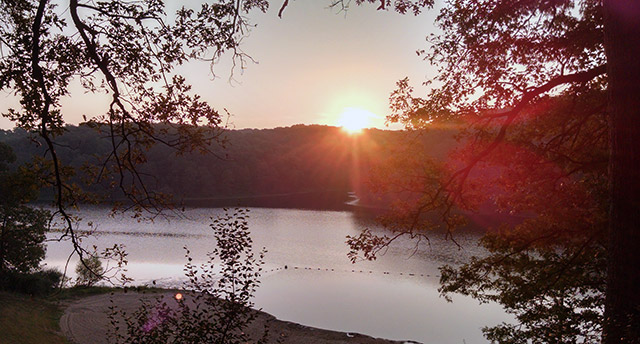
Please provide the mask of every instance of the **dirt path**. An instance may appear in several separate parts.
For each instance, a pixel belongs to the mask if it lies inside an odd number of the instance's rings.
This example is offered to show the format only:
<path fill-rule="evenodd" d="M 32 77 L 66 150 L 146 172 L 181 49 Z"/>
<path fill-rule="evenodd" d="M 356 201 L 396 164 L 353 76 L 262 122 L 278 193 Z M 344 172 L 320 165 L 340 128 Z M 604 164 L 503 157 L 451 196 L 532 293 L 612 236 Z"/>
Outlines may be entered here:
<path fill-rule="evenodd" d="M 170 292 L 143 294 L 131 292 L 125 293 L 119 292 L 112 295 L 106 294 L 86 297 L 70 303 L 60 320 L 60 326 L 64 334 L 76 344 L 108 344 L 107 331 L 110 325 L 107 313 L 112 301 L 120 309 L 130 313 L 134 311 L 140 304 L 141 297 L 151 300 L 159 296 L 168 303 L 173 302 L 174 292 Z M 319 329 L 279 320 L 265 312 L 259 312 L 259 316 L 246 331 L 256 339 L 263 329 L 265 324 L 269 325 L 270 342 L 276 342 L 277 338 L 282 338 L 284 343 L 332 344 L 343 343 L 402 343 L 382 339 L 378 339 L 354 333 L 346 333 Z"/>

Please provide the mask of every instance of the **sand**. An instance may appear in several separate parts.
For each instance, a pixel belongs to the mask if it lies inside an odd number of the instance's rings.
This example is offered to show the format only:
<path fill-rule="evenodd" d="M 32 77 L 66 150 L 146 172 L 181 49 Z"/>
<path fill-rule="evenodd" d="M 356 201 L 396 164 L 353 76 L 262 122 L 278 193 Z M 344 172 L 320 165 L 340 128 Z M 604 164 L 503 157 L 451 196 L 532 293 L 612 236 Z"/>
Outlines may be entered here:
<path fill-rule="evenodd" d="M 118 308 L 130 313 L 137 309 L 140 304 L 141 297 L 150 301 L 158 297 L 170 304 L 175 304 L 174 296 L 176 292 L 170 291 L 157 293 L 117 292 L 113 294 L 105 294 L 86 297 L 70 302 L 66 308 L 60 322 L 61 331 L 73 342 L 77 344 L 108 344 L 107 331 L 110 325 L 107 313 L 112 300 Z M 346 333 L 315 328 L 279 320 L 271 315 L 264 312 L 258 312 L 258 317 L 245 332 L 253 338 L 259 338 L 266 323 L 269 327 L 269 342 L 276 342 L 279 337 L 283 343 L 305 343 L 314 344 L 335 343 L 413 343 L 405 341 L 393 341 L 375 338 L 355 333 Z"/>

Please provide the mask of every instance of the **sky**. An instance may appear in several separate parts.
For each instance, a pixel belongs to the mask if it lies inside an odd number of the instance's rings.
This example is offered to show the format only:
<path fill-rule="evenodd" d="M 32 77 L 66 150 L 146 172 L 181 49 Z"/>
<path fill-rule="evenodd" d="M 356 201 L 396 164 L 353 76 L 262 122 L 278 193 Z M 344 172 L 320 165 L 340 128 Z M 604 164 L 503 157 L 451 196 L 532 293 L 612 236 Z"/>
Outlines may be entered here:
<path fill-rule="evenodd" d="M 243 42 L 241 49 L 258 62 L 249 64 L 245 70 L 236 70 L 230 82 L 231 60 L 227 57 L 214 66 L 215 76 L 211 73 L 209 64 L 204 62 L 192 63 L 179 69 L 196 92 L 217 109 L 227 109 L 232 115 L 228 121 L 230 128 L 271 128 L 302 124 L 340 125 L 343 113 L 355 112 L 368 117 L 367 127 L 385 128 L 385 117 L 388 113 L 388 98 L 398 80 L 408 76 L 418 91 L 424 92 L 423 81 L 433 76 L 436 70 L 414 52 L 427 47 L 426 36 L 435 31 L 433 24 L 436 10 L 428 10 L 418 16 L 398 14 L 392 11 L 376 11 L 376 5 L 369 4 L 359 7 L 354 5 L 347 13 L 327 8 L 331 0 L 292 0 L 281 18 L 276 17 L 281 2 L 272 2 L 269 10 L 266 14 L 256 11 L 249 13 L 250 20 L 257 25 Z M 66 123 L 77 124 L 82 121 L 82 115 L 90 117 L 104 113 L 109 101 L 109 96 L 86 94 L 76 82 L 71 87 L 71 96 L 62 100 L 62 109 Z M 0 111 L 19 106 L 17 100 L 7 91 L 0 94 Z M 9 129 L 14 126 L 7 118 L 0 118 L 0 128 Z"/>

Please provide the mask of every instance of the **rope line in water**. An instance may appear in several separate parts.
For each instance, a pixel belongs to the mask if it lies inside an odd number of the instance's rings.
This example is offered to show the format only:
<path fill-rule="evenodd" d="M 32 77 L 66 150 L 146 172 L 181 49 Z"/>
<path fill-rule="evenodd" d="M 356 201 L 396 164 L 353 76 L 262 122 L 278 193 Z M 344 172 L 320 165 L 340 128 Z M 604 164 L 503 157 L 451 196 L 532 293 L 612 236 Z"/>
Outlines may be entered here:
<path fill-rule="evenodd" d="M 341 270 L 337 270 L 333 268 L 325 268 L 317 267 L 317 268 L 298 266 L 293 266 L 292 269 L 297 270 L 322 271 L 328 272 L 332 272 L 339 271 L 337 272 L 358 273 L 366 273 L 371 274 L 376 273 L 380 273 L 380 271 L 367 270 L 359 270 L 353 269 L 349 270 L 347 269 Z M 415 277 L 435 277 L 439 278 L 441 275 L 422 274 L 414 273 L 398 272 L 386 271 L 381 271 L 382 275 L 395 275 Z M 265 273 L 285 270 L 289 268 L 286 264 L 284 267 L 280 267 L 267 270 L 264 271 Z"/>

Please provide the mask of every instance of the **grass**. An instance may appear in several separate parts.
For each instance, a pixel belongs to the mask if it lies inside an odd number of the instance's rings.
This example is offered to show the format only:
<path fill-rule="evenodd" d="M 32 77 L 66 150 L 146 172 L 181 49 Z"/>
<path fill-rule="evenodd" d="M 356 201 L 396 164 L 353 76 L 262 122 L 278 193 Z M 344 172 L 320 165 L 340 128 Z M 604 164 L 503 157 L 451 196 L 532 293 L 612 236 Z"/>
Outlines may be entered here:
<path fill-rule="evenodd" d="M 69 343 L 64 336 L 60 333 L 59 320 L 62 314 L 62 309 L 53 302 L 40 298 L 32 298 L 26 295 L 4 292 L 0 292 L 0 344 L 8 344 L 21 343 L 25 344 L 34 343 L 50 343 L 54 344 L 61 343 Z"/>
<path fill-rule="evenodd" d="M 107 293 L 122 289 L 106 287 L 75 287 L 60 290 L 50 297 L 33 297 L 23 294 L 0 291 L 0 344 L 36 344 L 47 343 L 56 344 L 60 343 L 65 344 L 71 343 L 60 332 L 59 322 L 64 310 L 59 301 L 71 300 L 88 296 Z M 137 287 L 128 289 L 139 292 L 159 292 L 163 289 L 155 288 Z"/>

